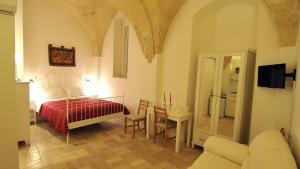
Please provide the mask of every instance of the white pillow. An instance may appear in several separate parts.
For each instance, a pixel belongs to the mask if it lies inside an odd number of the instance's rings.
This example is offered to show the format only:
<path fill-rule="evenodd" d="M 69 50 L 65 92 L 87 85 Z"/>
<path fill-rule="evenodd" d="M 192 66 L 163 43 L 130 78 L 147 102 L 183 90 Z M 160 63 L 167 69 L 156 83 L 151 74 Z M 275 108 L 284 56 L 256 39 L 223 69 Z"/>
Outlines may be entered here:
<path fill-rule="evenodd" d="M 65 88 L 65 91 L 68 97 L 74 97 L 85 96 L 85 95 L 82 88 L 78 87 L 74 87 L 72 88 Z"/>
<path fill-rule="evenodd" d="M 46 94 L 48 99 L 54 99 L 65 98 L 66 96 L 66 95 L 62 89 L 57 87 L 50 87 L 52 88 L 48 88 L 46 91 Z"/>
<path fill-rule="evenodd" d="M 40 80 L 35 80 L 34 83 L 37 87 L 44 89 L 47 89 L 48 88 L 50 83 L 49 80 L 45 79 L 38 79 Z"/>

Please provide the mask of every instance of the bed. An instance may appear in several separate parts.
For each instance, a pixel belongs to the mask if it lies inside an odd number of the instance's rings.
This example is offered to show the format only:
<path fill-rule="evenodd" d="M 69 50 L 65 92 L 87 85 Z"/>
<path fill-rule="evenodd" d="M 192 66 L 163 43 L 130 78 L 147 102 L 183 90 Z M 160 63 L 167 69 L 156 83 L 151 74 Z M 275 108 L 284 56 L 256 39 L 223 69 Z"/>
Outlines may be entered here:
<path fill-rule="evenodd" d="M 108 120 L 122 117 L 130 112 L 128 110 L 124 105 L 124 95 L 120 96 L 108 97 L 100 97 L 96 95 L 90 95 L 88 96 L 83 92 L 82 87 L 78 87 L 73 79 L 73 87 L 62 85 L 54 85 L 50 81 L 46 82 L 51 84 L 44 89 L 45 93 L 45 99 L 37 99 L 36 112 L 54 127 L 54 128 L 58 133 L 67 137 L 67 143 L 69 143 L 69 130 L 97 123 Z M 73 76 L 67 76 L 69 79 Z M 55 80 L 56 84 L 59 81 Z"/>

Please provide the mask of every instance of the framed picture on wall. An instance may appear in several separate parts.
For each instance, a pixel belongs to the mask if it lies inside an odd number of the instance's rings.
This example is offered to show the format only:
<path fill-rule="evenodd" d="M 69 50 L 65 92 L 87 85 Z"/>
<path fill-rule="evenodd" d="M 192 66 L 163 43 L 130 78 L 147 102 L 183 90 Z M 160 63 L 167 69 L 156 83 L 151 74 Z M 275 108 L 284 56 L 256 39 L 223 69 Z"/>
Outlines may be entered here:
<path fill-rule="evenodd" d="M 65 48 L 64 46 L 58 47 L 53 47 L 52 44 L 49 44 L 48 47 L 49 61 L 49 65 L 52 66 L 57 66 L 70 67 L 74 67 L 76 66 L 75 55 L 75 49 L 74 47 L 70 48 Z"/>

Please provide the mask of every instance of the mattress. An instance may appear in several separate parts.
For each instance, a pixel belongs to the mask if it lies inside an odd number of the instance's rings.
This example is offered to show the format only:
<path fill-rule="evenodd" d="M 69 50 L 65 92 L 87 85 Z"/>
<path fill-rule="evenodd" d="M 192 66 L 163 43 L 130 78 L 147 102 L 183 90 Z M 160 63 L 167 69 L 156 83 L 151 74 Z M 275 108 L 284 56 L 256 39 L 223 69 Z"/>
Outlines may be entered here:
<path fill-rule="evenodd" d="M 68 100 L 68 107 L 66 100 L 49 101 L 42 104 L 38 113 L 49 122 L 54 128 L 57 132 L 63 135 L 67 135 L 69 130 L 68 127 L 68 123 L 80 121 L 89 119 L 108 115 L 116 113 L 123 112 L 125 115 L 129 113 L 128 109 L 122 104 L 109 101 L 100 99 L 92 98 L 82 98 L 78 99 L 74 99 Z M 69 113 L 67 119 L 67 108 Z"/>

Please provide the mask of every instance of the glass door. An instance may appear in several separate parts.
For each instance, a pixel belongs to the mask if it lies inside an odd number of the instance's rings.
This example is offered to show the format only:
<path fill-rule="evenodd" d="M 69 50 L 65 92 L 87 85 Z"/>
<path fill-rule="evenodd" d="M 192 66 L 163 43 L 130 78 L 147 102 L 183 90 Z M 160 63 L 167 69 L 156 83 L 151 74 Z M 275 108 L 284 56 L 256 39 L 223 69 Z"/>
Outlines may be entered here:
<path fill-rule="evenodd" d="M 196 126 L 199 131 L 205 134 L 209 135 L 213 132 L 212 127 L 213 117 L 215 110 L 215 101 L 217 82 L 217 76 L 216 76 L 218 72 L 217 59 L 216 57 L 201 57 L 200 63 L 199 61 L 200 71 L 197 73 L 201 73 L 200 74 L 198 82 L 198 100 Z"/>
<path fill-rule="evenodd" d="M 241 63 L 241 56 L 226 56 L 221 58 L 220 65 L 221 65 L 219 73 L 219 81 L 217 93 L 216 106 L 218 111 L 216 114 L 216 125 L 215 129 L 216 135 L 219 135 L 231 138 L 233 138 L 236 110 L 238 90 L 239 75 Z"/>

